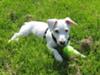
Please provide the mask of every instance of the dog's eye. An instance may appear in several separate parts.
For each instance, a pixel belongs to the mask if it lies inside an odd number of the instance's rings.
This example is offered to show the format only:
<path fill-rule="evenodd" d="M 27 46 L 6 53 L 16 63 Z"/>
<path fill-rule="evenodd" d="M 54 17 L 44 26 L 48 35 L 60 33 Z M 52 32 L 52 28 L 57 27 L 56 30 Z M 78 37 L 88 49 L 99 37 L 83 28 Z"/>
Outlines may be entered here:
<path fill-rule="evenodd" d="M 66 32 L 68 32 L 67 28 L 65 31 Z"/>
<path fill-rule="evenodd" d="M 59 30 L 55 30 L 55 33 L 59 33 Z"/>

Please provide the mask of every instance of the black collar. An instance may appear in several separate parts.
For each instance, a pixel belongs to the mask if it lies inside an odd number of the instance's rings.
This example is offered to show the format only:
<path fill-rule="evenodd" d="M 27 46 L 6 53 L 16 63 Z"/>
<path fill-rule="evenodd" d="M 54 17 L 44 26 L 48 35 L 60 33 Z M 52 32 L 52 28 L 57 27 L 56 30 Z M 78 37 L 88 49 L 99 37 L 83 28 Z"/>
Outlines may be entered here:
<path fill-rule="evenodd" d="M 43 39 L 44 38 L 45 39 L 46 38 L 46 34 L 48 30 L 48 28 L 47 28 L 44 33 Z"/>
<path fill-rule="evenodd" d="M 52 32 L 51 36 L 52 34 L 52 38 L 57 45 L 58 45 L 57 42 L 57 41 L 54 35 L 53 34 Z"/>

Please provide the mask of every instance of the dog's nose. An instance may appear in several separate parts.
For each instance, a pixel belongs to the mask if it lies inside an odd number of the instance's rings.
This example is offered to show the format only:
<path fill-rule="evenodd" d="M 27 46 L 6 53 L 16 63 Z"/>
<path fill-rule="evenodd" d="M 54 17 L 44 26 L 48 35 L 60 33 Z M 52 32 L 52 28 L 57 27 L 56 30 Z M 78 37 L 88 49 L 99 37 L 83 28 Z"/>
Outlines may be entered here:
<path fill-rule="evenodd" d="M 60 44 L 63 45 L 65 44 L 65 41 L 60 41 Z"/>

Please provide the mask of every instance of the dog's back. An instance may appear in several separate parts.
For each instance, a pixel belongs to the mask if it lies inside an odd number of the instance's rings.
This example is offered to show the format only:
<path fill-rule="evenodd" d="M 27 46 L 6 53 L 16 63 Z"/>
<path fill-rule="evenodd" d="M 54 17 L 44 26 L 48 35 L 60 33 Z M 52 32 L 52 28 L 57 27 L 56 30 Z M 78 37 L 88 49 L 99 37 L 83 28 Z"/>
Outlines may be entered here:
<path fill-rule="evenodd" d="M 48 27 L 47 23 L 43 22 L 36 21 L 32 21 L 30 22 L 25 22 L 23 26 L 21 28 L 19 32 L 22 33 L 26 34 L 26 35 L 30 33 L 33 33 L 38 36 L 43 36 L 45 31 Z"/>
<path fill-rule="evenodd" d="M 33 33 L 38 36 L 41 37 L 43 37 L 46 29 L 48 28 L 48 24 L 44 22 L 35 21 L 31 21 L 29 22 L 25 22 L 17 33 L 16 32 L 8 42 L 11 42 L 13 40 L 17 40 L 18 42 L 18 38 L 21 36 L 26 36 L 31 33 Z"/>
<path fill-rule="evenodd" d="M 36 35 L 41 37 L 42 36 L 43 37 L 46 29 L 48 28 L 48 24 L 44 22 L 34 21 L 33 21 L 29 23 L 31 24 L 29 25 L 32 25 L 32 33 L 34 33 Z"/>

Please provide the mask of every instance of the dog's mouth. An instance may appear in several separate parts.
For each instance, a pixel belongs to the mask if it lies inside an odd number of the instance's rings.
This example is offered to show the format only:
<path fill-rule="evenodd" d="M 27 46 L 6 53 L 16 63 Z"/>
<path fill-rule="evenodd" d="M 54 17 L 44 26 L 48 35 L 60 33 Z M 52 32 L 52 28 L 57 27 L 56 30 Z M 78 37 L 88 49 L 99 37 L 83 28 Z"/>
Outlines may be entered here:
<path fill-rule="evenodd" d="M 65 47 L 66 45 L 66 43 L 64 42 L 58 42 L 58 45 L 61 47 Z"/>
<path fill-rule="evenodd" d="M 68 45 L 70 38 L 70 37 L 65 41 L 60 41 L 58 42 L 59 46 L 64 47 L 67 45 Z"/>

